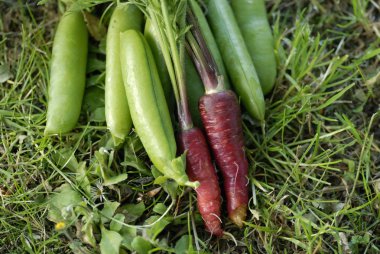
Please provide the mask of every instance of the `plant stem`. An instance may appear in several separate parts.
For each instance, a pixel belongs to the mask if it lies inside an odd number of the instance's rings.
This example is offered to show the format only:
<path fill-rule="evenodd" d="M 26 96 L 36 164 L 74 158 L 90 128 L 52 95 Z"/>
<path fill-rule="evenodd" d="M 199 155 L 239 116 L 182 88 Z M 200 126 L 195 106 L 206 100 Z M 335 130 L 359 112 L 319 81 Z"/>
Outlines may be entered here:
<path fill-rule="evenodd" d="M 172 28 L 171 29 L 172 24 L 170 21 L 167 5 L 167 0 L 161 0 L 161 6 L 162 12 L 165 25 L 170 49 L 174 67 L 176 75 L 176 79 L 179 92 L 179 104 L 178 108 L 182 108 L 178 112 L 179 117 L 179 121 L 181 129 L 185 130 L 189 129 L 193 127 L 193 125 L 188 105 L 187 99 L 185 79 L 183 64 L 184 54 L 184 46 L 179 43 L 179 48 L 183 47 L 182 48 L 182 54 L 180 54 L 176 43 Z M 186 0 L 181 0 L 181 2 L 184 2 L 186 8 L 187 3 Z M 181 59 L 180 55 L 182 55 L 182 63 Z M 183 13 L 186 15 L 186 12 Z M 184 23 L 183 21 L 180 23 Z"/>
<path fill-rule="evenodd" d="M 207 94 L 219 92 L 225 90 L 223 78 L 220 74 L 219 76 L 218 68 L 208 47 L 204 39 L 199 27 L 196 19 L 194 15 L 190 10 L 188 13 L 188 19 L 192 27 L 191 32 L 188 32 L 186 36 L 187 40 L 187 49 L 199 73 L 205 87 L 206 93 Z"/>
<path fill-rule="evenodd" d="M 159 38 L 159 42 L 162 49 L 162 51 L 166 65 L 172 85 L 173 90 L 176 102 L 178 114 L 182 114 L 182 110 L 180 106 L 180 97 L 176 83 L 176 76 L 175 71 L 173 67 L 173 63 L 171 57 L 168 43 L 166 39 L 164 30 L 162 28 L 159 24 L 160 24 L 155 12 L 152 8 L 148 8 L 149 15 L 151 19 L 152 23 L 152 24 L 158 31 L 160 35 Z"/>

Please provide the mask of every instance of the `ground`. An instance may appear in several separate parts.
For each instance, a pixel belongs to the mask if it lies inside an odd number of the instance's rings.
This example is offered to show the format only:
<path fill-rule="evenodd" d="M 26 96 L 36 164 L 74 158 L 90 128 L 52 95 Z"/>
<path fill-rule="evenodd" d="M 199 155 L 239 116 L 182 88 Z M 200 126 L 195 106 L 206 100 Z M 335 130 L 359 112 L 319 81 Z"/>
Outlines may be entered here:
<path fill-rule="evenodd" d="M 250 162 L 250 207 L 247 222 L 242 230 L 231 224 L 223 213 L 224 229 L 231 234 L 220 239 L 212 238 L 204 230 L 197 210 L 194 192 L 188 189 L 181 189 L 175 203 L 167 193 L 170 187 L 160 188 L 154 182 L 147 158 L 136 135 L 132 132 L 123 148 L 116 150 L 110 144 L 110 138 L 104 122 L 104 41 L 91 40 L 86 95 L 81 117 L 76 129 L 68 135 L 50 138 L 43 135 L 45 125 L 49 71 L 53 34 L 63 5 L 57 5 L 55 1 L 30 1 L 2 0 L 0 4 L 0 169 L 0 253 L 95 253 L 104 247 L 123 245 L 123 250 L 132 249 L 145 253 L 140 246 L 151 246 L 155 251 L 183 253 L 191 249 L 217 253 L 380 253 L 379 203 L 380 133 L 379 123 L 380 81 L 380 6 L 376 1 L 360 0 L 289 1 L 267 0 L 268 17 L 274 33 L 278 72 L 275 89 L 266 98 L 266 121 L 262 126 L 244 114 L 244 126 L 248 157 Z M 108 3 L 98 6 L 93 14 L 100 17 Z M 142 224 L 149 224 L 159 219 L 153 228 L 142 228 Z M 132 229 L 117 222 L 124 218 L 125 223 L 137 226 Z M 60 210 L 64 204 L 71 204 L 69 208 Z M 109 14 L 104 14 L 104 23 L 108 20 Z"/>

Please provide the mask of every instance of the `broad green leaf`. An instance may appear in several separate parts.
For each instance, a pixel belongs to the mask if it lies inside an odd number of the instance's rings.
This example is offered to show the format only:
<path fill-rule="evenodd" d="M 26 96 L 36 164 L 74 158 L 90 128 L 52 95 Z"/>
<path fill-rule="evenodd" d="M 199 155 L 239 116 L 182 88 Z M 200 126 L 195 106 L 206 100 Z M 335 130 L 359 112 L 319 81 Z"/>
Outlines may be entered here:
<path fill-rule="evenodd" d="M 149 252 L 153 247 L 151 243 L 142 237 L 140 236 L 138 236 L 134 238 L 131 244 L 132 249 L 136 251 L 139 254 L 148 254 Z"/>
<path fill-rule="evenodd" d="M 136 236 L 137 231 L 136 228 L 123 226 L 123 227 L 120 232 L 123 238 L 122 245 L 124 247 L 131 251 L 133 250 L 132 247 L 132 242 L 133 240 Z"/>
<path fill-rule="evenodd" d="M 104 180 L 103 185 L 105 186 L 114 185 L 124 181 L 128 178 L 128 174 L 124 173 L 114 176 L 109 177 L 107 176 Z"/>
<path fill-rule="evenodd" d="M 49 208 L 48 215 L 48 219 L 56 223 L 61 222 L 69 222 L 76 218 L 75 216 L 73 208 L 78 205 L 82 202 L 82 196 L 68 184 L 63 184 L 58 188 L 56 193 L 49 197 L 48 204 Z"/>
<path fill-rule="evenodd" d="M 89 117 L 89 120 L 93 122 L 104 122 L 106 121 L 105 114 L 105 107 L 99 107 L 92 111 Z"/>
<path fill-rule="evenodd" d="M 166 207 L 163 203 L 159 203 L 157 204 L 153 207 L 153 211 L 161 215 L 164 214 L 167 209 L 167 205 Z"/>
<path fill-rule="evenodd" d="M 123 224 L 120 223 L 124 223 L 125 217 L 125 215 L 123 214 L 118 213 L 112 218 L 115 220 L 111 220 L 110 226 L 110 230 L 118 232 L 122 229 L 123 225 Z"/>
<path fill-rule="evenodd" d="M 120 203 L 118 202 L 105 201 L 104 204 L 104 206 L 101 213 L 102 215 L 101 219 L 102 223 L 106 223 L 110 221 L 110 219 L 114 214 L 117 208 L 119 207 Z"/>
<path fill-rule="evenodd" d="M 119 254 L 119 250 L 123 239 L 121 235 L 117 232 L 108 230 L 101 226 L 101 237 L 100 248 L 101 254 Z"/>
<path fill-rule="evenodd" d="M 81 230 L 83 233 L 82 238 L 83 242 L 88 244 L 92 246 L 92 247 L 96 247 L 96 241 L 94 236 L 93 227 L 93 220 L 89 218 L 83 226 Z"/>
<path fill-rule="evenodd" d="M 154 225 L 150 227 L 145 230 L 145 234 L 149 239 L 154 240 L 155 240 L 158 235 L 164 230 L 167 225 L 169 225 L 172 220 L 167 217 L 160 218 L 160 216 L 152 216 L 146 220 L 144 224 L 146 225 L 150 225 L 152 224 Z"/>
<path fill-rule="evenodd" d="M 196 251 L 195 253 L 192 243 L 191 236 L 187 235 L 183 235 L 176 243 L 175 248 L 175 253 L 178 254 L 182 254 L 197 253 Z"/>
<path fill-rule="evenodd" d="M 174 180 L 170 180 L 168 181 L 162 185 L 164 190 L 173 198 L 171 199 L 176 199 L 178 195 L 179 190 L 177 182 L 173 181 Z"/>
<path fill-rule="evenodd" d="M 125 216 L 125 222 L 128 223 L 136 221 L 139 217 L 141 217 L 145 210 L 145 206 L 143 202 L 141 202 L 137 204 L 127 204 L 123 206 L 122 207 L 122 212 Z"/>
<path fill-rule="evenodd" d="M 154 178 L 157 178 L 163 175 L 159 170 L 158 172 L 158 169 L 156 167 L 152 166 L 151 169 L 152 174 Z"/>
<path fill-rule="evenodd" d="M 156 178 L 154 182 L 154 184 L 160 185 L 164 184 L 167 180 L 168 178 L 165 176 L 160 176 Z"/>

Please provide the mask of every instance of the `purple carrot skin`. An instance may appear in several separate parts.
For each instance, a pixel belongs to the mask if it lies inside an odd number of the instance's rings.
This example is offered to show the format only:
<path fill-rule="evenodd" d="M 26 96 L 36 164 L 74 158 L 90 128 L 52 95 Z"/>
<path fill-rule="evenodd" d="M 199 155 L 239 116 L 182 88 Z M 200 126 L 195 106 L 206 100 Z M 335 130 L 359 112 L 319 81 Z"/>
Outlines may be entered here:
<path fill-rule="evenodd" d="M 236 95 L 231 90 L 204 95 L 200 100 L 199 107 L 201 116 L 217 165 L 222 172 L 224 184 L 224 189 L 227 200 L 227 209 L 229 217 L 235 224 L 241 227 L 246 217 L 248 202 L 248 162 L 245 155 L 244 148 L 244 141 L 242 127 L 242 122 L 240 108 Z"/>
<path fill-rule="evenodd" d="M 201 130 L 197 128 L 193 128 L 186 130 L 182 130 L 179 135 L 179 146 L 182 151 L 187 151 L 186 160 L 187 158 L 187 173 L 191 181 L 197 181 L 201 184 L 196 188 L 198 208 L 201 215 L 204 221 L 207 232 L 208 231 L 212 234 L 219 237 L 223 235 L 223 231 L 221 225 L 220 212 L 221 204 L 221 193 L 217 176 L 212 163 L 207 143 Z"/>

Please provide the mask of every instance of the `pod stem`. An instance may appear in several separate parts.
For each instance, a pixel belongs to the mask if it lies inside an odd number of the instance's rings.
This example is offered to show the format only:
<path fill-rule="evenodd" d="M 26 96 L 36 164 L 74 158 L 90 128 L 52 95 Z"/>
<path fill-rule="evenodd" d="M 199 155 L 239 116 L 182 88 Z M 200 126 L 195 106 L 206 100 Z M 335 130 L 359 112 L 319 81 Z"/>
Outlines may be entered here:
<path fill-rule="evenodd" d="M 187 18 L 189 22 L 192 26 L 191 31 L 186 34 L 187 43 L 186 48 L 190 55 L 202 80 L 207 94 L 218 92 L 226 90 L 224 85 L 223 78 L 219 73 L 219 71 L 215 61 L 208 47 L 199 27 L 197 20 L 190 9 L 187 13 Z"/>

